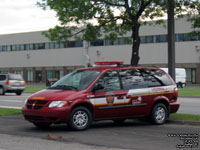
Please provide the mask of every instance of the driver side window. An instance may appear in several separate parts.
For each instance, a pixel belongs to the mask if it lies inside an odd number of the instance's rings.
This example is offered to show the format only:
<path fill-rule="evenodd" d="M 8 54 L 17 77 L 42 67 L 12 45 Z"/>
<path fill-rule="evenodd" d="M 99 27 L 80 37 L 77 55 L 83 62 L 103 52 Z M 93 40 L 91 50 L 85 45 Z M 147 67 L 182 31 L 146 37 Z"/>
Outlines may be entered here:
<path fill-rule="evenodd" d="M 120 87 L 120 83 L 118 73 L 115 71 L 109 71 L 102 75 L 96 83 L 96 85 L 100 84 L 101 85 L 105 88 L 101 90 L 97 90 L 100 91 L 111 91 L 118 90 L 122 89 Z"/>

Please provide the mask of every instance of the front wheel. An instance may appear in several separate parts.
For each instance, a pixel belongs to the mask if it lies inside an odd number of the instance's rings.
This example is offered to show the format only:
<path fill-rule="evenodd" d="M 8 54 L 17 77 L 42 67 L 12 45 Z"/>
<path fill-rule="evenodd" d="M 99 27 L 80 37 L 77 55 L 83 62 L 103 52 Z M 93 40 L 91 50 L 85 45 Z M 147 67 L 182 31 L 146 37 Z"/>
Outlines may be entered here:
<path fill-rule="evenodd" d="M 78 131 L 87 129 L 88 128 L 89 128 L 92 122 L 92 115 L 90 111 L 85 107 L 79 106 L 81 107 L 77 107 L 73 109 L 70 115 L 69 122 L 69 126 L 74 130 L 78 130 Z"/>
<path fill-rule="evenodd" d="M 151 119 L 154 125 L 155 124 L 160 125 L 165 123 L 167 119 L 168 113 L 167 109 L 165 105 L 161 103 L 157 103 L 159 104 L 154 105 L 151 115 Z"/>

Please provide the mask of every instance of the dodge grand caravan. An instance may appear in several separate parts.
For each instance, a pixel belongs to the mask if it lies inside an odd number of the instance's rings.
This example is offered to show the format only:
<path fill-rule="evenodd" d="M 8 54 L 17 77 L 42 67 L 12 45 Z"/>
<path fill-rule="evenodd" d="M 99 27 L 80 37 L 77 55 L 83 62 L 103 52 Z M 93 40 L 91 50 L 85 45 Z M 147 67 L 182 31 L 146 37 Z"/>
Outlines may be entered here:
<path fill-rule="evenodd" d="M 159 68 L 145 67 L 131 67 L 123 66 L 121 62 L 97 62 L 95 67 L 80 69 L 70 73 L 59 80 L 49 88 L 34 94 L 28 98 L 22 112 L 25 119 L 33 123 L 35 126 L 44 128 L 49 126 L 53 123 L 57 124 L 60 123 L 67 123 L 73 130 L 83 130 L 89 128 L 93 121 L 104 120 L 112 120 L 117 123 L 122 122 L 127 118 L 140 117 L 146 117 L 150 118 L 153 124 L 159 125 L 165 123 L 170 114 L 177 112 L 179 105 L 177 99 L 178 91 L 176 85 L 169 75 Z"/>

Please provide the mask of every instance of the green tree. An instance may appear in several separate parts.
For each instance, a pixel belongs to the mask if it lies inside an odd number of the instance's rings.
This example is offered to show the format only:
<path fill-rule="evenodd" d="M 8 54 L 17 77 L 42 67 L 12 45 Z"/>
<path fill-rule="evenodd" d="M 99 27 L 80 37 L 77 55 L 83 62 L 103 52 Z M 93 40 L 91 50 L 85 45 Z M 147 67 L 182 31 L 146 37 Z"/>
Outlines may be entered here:
<path fill-rule="evenodd" d="M 195 30 L 191 33 L 194 35 L 196 35 L 200 36 L 200 3 L 199 2 L 195 2 L 197 3 L 194 5 L 195 10 L 194 8 L 195 12 L 193 13 L 196 15 L 192 15 L 189 19 L 189 21 L 193 22 L 192 23 L 192 28 Z"/>
<path fill-rule="evenodd" d="M 92 41 L 98 39 L 98 37 L 103 37 L 107 39 L 115 40 L 118 36 L 122 36 L 131 31 L 132 50 L 131 65 L 138 65 L 140 57 L 139 58 L 140 37 L 139 32 L 141 25 L 152 24 L 152 23 L 159 24 L 164 22 L 161 18 L 166 15 L 167 11 L 167 0 L 41 0 L 38 4 L 45 9 L 49 8 L 56 11 L 59 22 L 60 20 L 60 25 L 48 30 L 45 34 L 49 39 L 55 41 L 60 42 L 64 42 L 68 41 L 71 37 L 75 37 L 75 39 L 79 39 L 88 41 Z M 183 12 L 189 14 L 193 13 L 193 10 L 196 9 L 196 3 L 198 3 L 198 0 L 175 0 L 175 14 L 178 16 L 183 14 Z"/>

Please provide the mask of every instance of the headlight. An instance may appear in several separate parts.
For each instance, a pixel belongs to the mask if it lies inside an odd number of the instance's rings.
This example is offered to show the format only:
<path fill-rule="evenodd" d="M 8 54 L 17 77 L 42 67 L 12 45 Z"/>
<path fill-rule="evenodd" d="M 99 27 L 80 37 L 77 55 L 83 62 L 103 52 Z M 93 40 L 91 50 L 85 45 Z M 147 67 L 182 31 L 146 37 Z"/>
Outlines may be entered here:
<path fill-rule="evenodd" d="M 62 107 L 67 105 L 67 102 L 65 101 L 52 101 L 49 105 L 48 107 L 51 108 Z"/>

